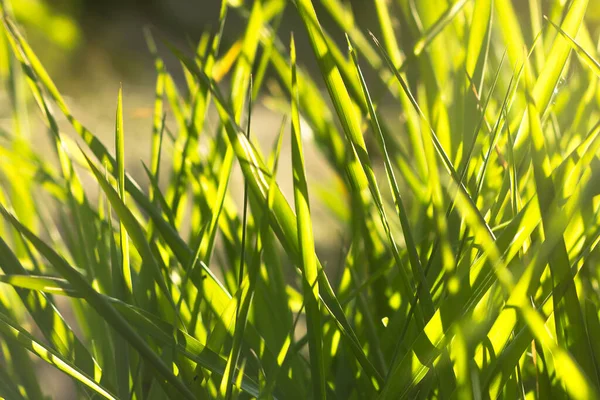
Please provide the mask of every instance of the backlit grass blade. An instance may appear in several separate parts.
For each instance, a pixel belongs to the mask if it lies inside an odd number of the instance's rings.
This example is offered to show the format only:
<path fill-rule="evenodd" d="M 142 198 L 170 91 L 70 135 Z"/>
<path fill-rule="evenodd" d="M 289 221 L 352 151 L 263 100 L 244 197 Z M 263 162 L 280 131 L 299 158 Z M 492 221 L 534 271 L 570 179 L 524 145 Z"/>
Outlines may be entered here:
<path fill-rule="evenodd" d="M 42 276 L 28 275 L 6 274 L 8 275 L 0 275 L 0 282 L 10 285 L 14 287 L 43 292 L 45 293 L 61 295 L 71 297 L 80 297 L 79 293 L 71 287 L 71 286 L 66 280 L 59 278 Z"/>
<path fill-rule="evenodd" d="M 15 52 L 20 52 L 23 48 L 23 54 L 30 65 L 22 65 L 27 70 L 33 70 L 52 98 L 58 105 L 76 131 L 84 140 L 101 163 L 106 164 L 111 171 L 116 169 L 116 161 L 110 154 L 104 145 L 86 128 L 74 117 L 51 79 L 27 43 L 10 22 L 4 19 L 5 26 L 16 42 L 12 42 Z M 191 251 L 174 229 L 165 221 L 149 199 L 129 175 L 125 173 L 126 189 L 136 201 L 152 219 L 158 230 L 169 245 L 178 259 L 185 265 L 189 262 L 188 258 L 192 256 Z M 211 271 L 207 270 L 212 283 L 221 288 L 223 287 L 214 276 Z"/>
<path fill-rule="evenodd" d="M 130 375 L 130 358 L 128 345 L 126 341 L 115 332 L 112 332 L 113 342 L 114 359 L 116 364 L 115 369 L 117 393 L 120 397 L 128 395 L 130 391 L 129 379 Z M 108 201 L 107 208 L 106 219 L 108 222 L 108 229 L 109 253 L 113 285 L 112 290 L 113 295 L 120 299 L 126 299 L 128 293 L 125 279 L 123 279 L 122 260 L 118 253 L 115 237 L 113 233 L 112 210 Z M 108 173 L 105 169 L 105 177 L 108 177 Z M 131 295 L 128 299 L 132 299 Z M 135 391 L 135 385 L 133 390 Z"/>
<path fill-rule="evenodd" d="M 255 58 L 258 45 L 258 37 L 261 27 L 264 22 L 264 18 L 261 1 L 257 1 L 253 3 L 252 11 L 242 46 L 242 56 L 239 58 L 234 71 L 232 81 L 232 95 L 233 114 L 237 123 L 240 122 L 247 91 L 249 85 L 253 62 Z M 209 262 L 212 252 L 217 231 L 219 218 L 221 214 L 224 199 L 226 194 L 233 165 L 234 157 L 234 152 L 230 145 L 226 145 L 226 150 L 222 157 L 222 165 L 219 172 L 219 183 L 218 196 L 213 210 L 212 217 L 207 236 L 202 245 L 201 259 L 206 262 Z M 214 95 L 211 91 L 209 86 L 200 84 L 202 89 Z M 211 75 L 206 75 L 209 79 Z"/>
<path fill-rule="evenodd" d="M 301 267 L 303 279 L 302 284 L 306 306 L 307 324 L 312 373 L 311 378 L 313 386 L 313 395 L 315 399 L 326 399 L 326 386 L 323 355 L 323 345 L 321 335 L 321 317 L 319 296 L 318 269 L 315 253 L 309 200 L 304 165 L 304 160 L 298 108 L 298 96 L 296 70 L 296 51 L 293 37 L 292 36 L 290 47 L 292 70 L 292 165 L 294 180 L 294 194 L 300 254 Z"/>
<path fill-rule="evenodd" d="M 125 205 L 125 171 L 124 162 L 125 145 L 123 123 L 122 87 L 119 89 L 116 116 L 115 141 L 117 168 L 117 176 L 118 192 L 121 200 Z M 120 226 L 120 239 L 121 261 L 122 275 L 125 282 L 125 286 L 130 294 L 133 293 L 132 275 L 131 271 L 129 255 L 129 239 L 124 225 L 121 221 Z"/>

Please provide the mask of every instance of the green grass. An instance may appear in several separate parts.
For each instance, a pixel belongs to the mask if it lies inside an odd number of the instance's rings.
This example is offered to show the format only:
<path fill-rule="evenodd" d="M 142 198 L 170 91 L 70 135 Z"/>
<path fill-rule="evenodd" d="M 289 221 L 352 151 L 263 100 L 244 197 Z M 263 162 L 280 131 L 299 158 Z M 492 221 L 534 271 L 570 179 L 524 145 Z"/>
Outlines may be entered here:
<path fill-rule="evenodd" d="M 0 34 L 0 74 L 11 104 L 10 128 L 0 136 L 0 395 L 10 399 L 41 399 L 47 382 L 31 372 L 44 361 L 72 378 L 79 398 L 159 399 L 200 398 L 369 398 L 564 398 L 587 399 L 600 397 L 600 204 L 598 197 L 600 134 L 600 75 L 598 31 L 586 18 L 588 0 L 542 2 L 529 0 L 518 13 L 510 0 L 407 1 L 372 0 L 378 23 L 372 33 L 361 27 L 359 18 L 344 1 L 256 0 L 250 5 L 222 4 L 216 33 L 202 35 L 195 50 L 181 50 L 145 32 L 157 75 L 152 124 L 148 133 L 149 166 L 143 165 L 148 179 L 137 183 L 125 168 L 127 92 L 118 91 L 114 154 L 76 118 L 29 44 L 3 0 Z M 317 233 L 334 234 L 310 212 L 320 202 L 345 230 L 340 266 L 327 265 L 315 250 Z M 264 154 L 255 139 L 261 126 L 254 110 L 262 101 L 281 113 L 283 121 L 273 148 Z M 329 192 L 313 189 L 306 171 L 305 147 L 315 147 L 334 173 L 337 184 Z M 54 155 L 43 156 L 32 151 L 29 118 L 41 118 L 54 147 Z M 278 184 L 277 169 L 284 163 L 292 163 L 293 196 L 285 197 Z M 186 80 L 176 82 L 160 57 L 159 47 L 179 59 Z M 228 189 L 234 169 L 240 167 L 245 182 L 242 208 Z M 243 32 L 229 44 L 222 38 L 231 13 L 245 21 Z M 285 13 L 304 25 L 291 39 L 278 32 Z M 57 303 L 67 301 L 77 325 L 70 327 Z M 294 38 L 308 43 L 313 53 L 296 55 Z M 64 132 L 57 121 L 66 118 L 71 127 Z M 291 155 L 281 151 L 286 140 L 291 142 Z M 170 169 L 160 169 L 163 157 L 171 161 Z M 312 71 L 303 67 L 316 59 L 318 68 Z M 327 33 L 318 20 L 332 20 Z M 208 120 L 216 109 L 218 125 Z"/>

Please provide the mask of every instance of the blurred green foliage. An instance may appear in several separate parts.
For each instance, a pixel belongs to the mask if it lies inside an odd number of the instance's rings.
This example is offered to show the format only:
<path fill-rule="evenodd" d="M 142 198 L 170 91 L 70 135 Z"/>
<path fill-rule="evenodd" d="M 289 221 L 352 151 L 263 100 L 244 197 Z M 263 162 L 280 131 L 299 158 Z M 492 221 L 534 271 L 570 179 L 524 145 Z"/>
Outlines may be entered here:
<path fill-rule="evenodd" d="M 74 14 L 78 1 L 73 1 L 63 2 L 63 7 L 57 7 L 57 2 L 49 2 L 41 0 L 13 0 L 6 5 L 12 5 L 13 12 L 16 20 L 22 23 L 31 31 L 46 38 L 53 43 L 65 50 L 73 50 L 81 43 L 81 33 L 78 21 Z"/>

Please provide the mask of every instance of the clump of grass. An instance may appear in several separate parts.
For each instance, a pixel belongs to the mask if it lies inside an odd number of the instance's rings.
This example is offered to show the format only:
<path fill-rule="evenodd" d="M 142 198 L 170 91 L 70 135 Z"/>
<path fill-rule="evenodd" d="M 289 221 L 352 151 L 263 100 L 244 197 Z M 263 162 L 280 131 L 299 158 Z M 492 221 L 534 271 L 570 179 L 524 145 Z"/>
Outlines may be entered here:
<path fill-rule="evenodd" d="M 168 44 L 184 69 L 186 88 L 178 87 L 161 59 L 151 32 L 146 34 L 158 75 L 146 189 L 125 171 L 123 95 L 118 93 L 114 155 L 74 115 L 4 6 L 0 44 L 2 76 L 12 103 L 12 130 L 3 135 L 1 151 L 0 322 L 3 362 L 0 372 L 0 395 L 12 399 L 42 399 L 44 382 L 32 374 L 32 353 L 71 377 L 81 398 L 385 398 L 598 398 L 600 385 L 599 253 L 600 219 L 597 197 L 600 104 L 598 50 L 585 19 L 587 0 L 553 2 L 543 10 L 538 0 L 529 1 L 529 20 L 519 19 L 510 0 L 398 1 L 373 0 L 379 25 L 370 35 L 355 24 L 352 10 L 340 0 L 326 0 L 321 4 L 348 41 L 340 46 L 323 28 L 311 0 L 255 0 L 250 6 L 222 4 L 217 34 L 203 36 L 192 57 Z M 326 269 L 315 252 L 314 230 L 323 229 L 311 215 L 311 203 L 318 197 L 307 183 L 302 129 L 310 129 L 316 145 L 342 183 L 342 196 L 328 206 L 349 232 L 340 272 Z M 285 120 L 268 158 L 253 141 L 253 105 L 262 101 L 269 72 L 280 87 L 268 94 L 291 120 L 291 132 Z M 284 12 L 298 13 L 312 49 L 320 70 L 311 75 L 296 56 L 294 41 L 276 34 Z M 34 153 L 27 142 L 27 98 L 36 104 L 53 142 L 57 163 Z M 237 12 L 246 22 L 244 33 L 228 49 L 220 42 L 228 13 Z M 276 179 L 279 163 L 292 161 L 294 205 L 282 194 Z M 241 167 L 245 183 L 244 207 L 237 207 L 228 188 L 234 165 Z M 76 335 L 55 304 L 58 296 L 68 297 L 82 335 Z M 175 141 L 171 171 L 160 170 L 168 139 Z M 92 202 L 81 180 L 90 175 L 102 194 Z M 60 130 L 56 113 L 66 116 L 78 138 Z M 217 109 L 219 124 L 214 133 L 206 118 L 211 106 Z M 291 156 L 281 153 L 283 140 L 291 140 Z M 198 152 L 200 142 L 208 143 L 208 155 Z M 402 46 L 394 21 L 402 22 Z M 231 79 L 228 92 L 218 82 Z M 177 126 L 166 126 L 166 112 Z"/>

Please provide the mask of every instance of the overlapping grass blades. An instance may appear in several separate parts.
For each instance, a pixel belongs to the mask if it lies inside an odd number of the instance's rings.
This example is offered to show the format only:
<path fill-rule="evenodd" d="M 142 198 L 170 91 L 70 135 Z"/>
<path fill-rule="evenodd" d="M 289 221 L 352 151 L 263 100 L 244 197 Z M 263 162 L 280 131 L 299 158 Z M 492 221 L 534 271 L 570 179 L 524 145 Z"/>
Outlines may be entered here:
<path fill-rule="evenodd" d="M 114 154 L 76 118 L 3 2 L 0 35 L 0 77 L 10 96 L 12 129 L 0 136 L 0 334 L 1 338 L 0 396 L 19 399 L 42 398 L 46 383 L 29 372 L 34 365 L 29 352 L 73 378 L 78 398 L 291 398 L 599 398 L 600 387 L 599 313 L 600 213 L 598 195 L 600 132 L 598 29 L 585 19 L 588 0 L 554 2 L 494 0 L 368 1 L 356 6 L 374 7 L 376 23 L 370 33 L 350 4 L 341 1 L 255 0 L 251 5 L 222 1 L 216 32 L 205 32 L 190 53 L 145 32 L 156 75 L 151 127 L 135 140 L 148 146 L 147 185 L 136 182 L 126 169 L 127 91 L 118 91 Z M 263 104 L 285 113 L 275 144 L 267 158 L 258 143 L 265 129 L 259 114 Z M 28 108 L 37 110 L 52 141 L 55 159 L 35 154 L 31 147 Z M 339 260 L 326 260 L 319 239 L 337 234 L 316 216 L 325 211 L 336 217 L 343 233 Z M 328 163 L 335 180 L 324 197 L 310 185 L 314 151 Z M 246 23 L 233 40 L 224 38 L 231 11 Z M 236 168 L 241 169 L 245 190 L 241 208 L 231 189 Z M 162 59 L 175 55 L 185 76 L 180 82 Z M 57 296 L 68 301 L 80 330 L 68 324 Z M 287 19 L 293 12 L 300 26 L 288 48 Z M 291 163 L 292 177 L 277 176 L 278 165 Z M 307 52 L 297 52 L 294 40 L 307 39 Z M 101 190 L 94 200 L 84 176 Z M 283 193 L 282 179 L 292 179 L 292 193 Z M 69 126 L 60 123 L 54 109 L 65 116 Z M 290 152 L 283 149 L 289 133 Z"/>

